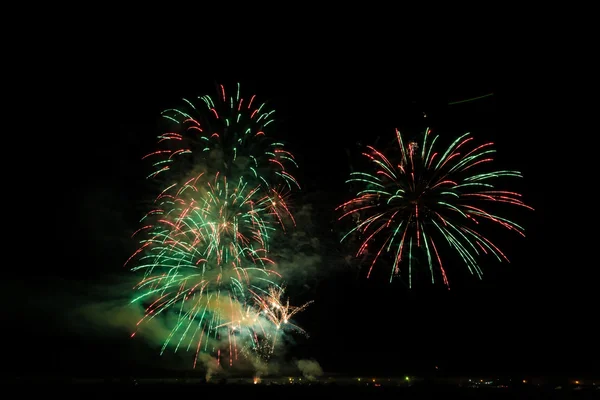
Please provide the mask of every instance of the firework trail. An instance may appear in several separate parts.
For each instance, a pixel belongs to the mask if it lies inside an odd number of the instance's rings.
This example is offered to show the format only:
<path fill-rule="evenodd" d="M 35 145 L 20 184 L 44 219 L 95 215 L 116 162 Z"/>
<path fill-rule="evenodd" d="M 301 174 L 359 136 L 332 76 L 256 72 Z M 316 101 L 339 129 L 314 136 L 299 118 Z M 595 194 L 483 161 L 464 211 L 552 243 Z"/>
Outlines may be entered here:
<path fill-rule="evenodd" d="M 142 227 L 134 233 L 141 245 L 125 264 L 134 263 L 131 270 L 144 274 L 135 288 L 138 293 L 133 302 L 145 305 L 145 315 L 138 323 L 138 330 L 146 323 L 159 316 L 167 321 L 171 329 L 163 344 L 161 354 L 169 345 L 196 351 L 196 361 L 200 353 L 215 353 L 218 362 L 227 354 L 230 366 L 241 353 L 262 353 L 262 341 L 266 336 L 265 319 L 256 308 L 254 293 L 249 291 L 250 286 L 258 289 L 277 285 L 282 278 L 276 271 L 274 261 L 269 258 L 269 244 L 273 235 L 296 223 L 286 201 L 290 189 L 299 186 L 287 168 L 295 165 L 294 156 L 266 134 L 274 111 L 265 111 L 265 104 L 256 104 L 254 95 L 246 102 L 239 96 L 239 89 L 233 97 L 226 96 L 223 86 L 217 99 L 206 96 L 200 97 L 203 109 L 186 100 L 186 109 L 169 109 L 162 114 L 176 129 L 158 136 L 159 149 L 142 158 L 152 162 L 153 172 L 147 177 L 159 181 L 161 188 L 152 208 L 142 219 Z"/>
<path fill-rule="evenodd" d="M 447 148 L 437 151 L 436 144 L 439 136 L 434 137 L 427 128 L 421 142 L 411 141 L 405 142 L 397 129 L 396 138 L 399 149 L 398 159 L 393 161 L 375 148 L 368 146 L 368 152 L 363 153 L 370 161 L 373 170 L 366 172 L 352 172 L 349 181 L 361 188 L 352 199 L 335 208 L 342 213 L 338 220 L 351 217 L 356 225 L 342 237 L 342 241 L 352 237 L 360 239 L 356 257 L 372 256 L 367 276 L 371 275 L 374 265 L 386 255 L 390 265 L 390 281 L 404 270 L 411 287 L 413 271 L 418 255 L 425 257 L 433 284 L 437 269 L 444 283 L 449 287 L 449 283 L 442 257 L 443 246 L 449 247 L 457 253 L 471 272 L 481 277 L 482 272 L 476 258 L 482 254 L 492 254 L 501 261 L 508 260 L 505 254 L 488 238 L 479 231 L 482 221 L 489 221 L 524 236 L 523 227 L 489 210 L 488 206 L 504 203 L 532 209 L 521 200 L 521 195 L 515 192 L 495 189 L 494 182 L 500 177 L 521 177 L 520 172 L 507 170 L 486 171 L 483 167 L 493 161 L 493 142 L 470 147 L 474 138 L 467 133 L 459 137 Z"/>

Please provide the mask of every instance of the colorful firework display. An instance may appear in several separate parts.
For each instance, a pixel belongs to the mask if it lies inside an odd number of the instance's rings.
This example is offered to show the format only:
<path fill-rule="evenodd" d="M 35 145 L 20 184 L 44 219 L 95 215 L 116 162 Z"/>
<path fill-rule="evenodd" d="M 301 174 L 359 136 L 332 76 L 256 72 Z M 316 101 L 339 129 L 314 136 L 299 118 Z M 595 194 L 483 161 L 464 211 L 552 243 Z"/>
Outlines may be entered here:
<path fill-rule="evenodd" d="M 254 95 L 246 101 L 240 97 L 239 83 L 235 95 L 228 97 L 222 84 L 218 98 L 202 96 L 198 105 L 185 99 L 185 108 L 166 110 L 163 115 L 171 126 L 171 130 L 158 136 L 159 149 L 142 158 L 152 163 L 153 171 L 148 177 L 157 180 L 161 187 L 153 207 L 142 220 L 142 227 L 133 235 L 140 238 L 140 246 L 127 262 L 134 263 L 132 270 L 142 273 L 143 277 L 135 288 L 139 293 L 133 302 L 145 305 L 145 316 L 137 323 L 140 330 L 146 322 L 158 317 L 167 321 L 170 331 L 163 344 L 162 352 L 169 346 L 195 351 L 197 360 L 200 353 L 213 354 L 219 363 L 226 357 L 230 366 L 241 355 L 268 358 L 273 352 L 279 336 L 287 332 L 281 325 L 294 326 L 289 317 L 306 307 L 294 308 L 281 304 L 282 276 L 276 272 L 276 263 L 269 258 L 269 242 L 275 233 L 295 224 L 294 218 L 286 202 L 287 193 L 300 186 L 289 170 L 297 166 L 292 154 L 269 136 L 268 129 L 273 121 L 273 110 L 267 110 L 265 103 L 258 104 Z"/>
<path fill-rule="evenodd" d="M 369 160 L 373 168 L 368 172 L 352 172 L 349 181 L 361 188 L 354 198 L 336 208 L 342 214 L 338 220 L 350 217 L 354 219 L 355 225 L 342 237 L 342 241 L 355 237 L 359 243 L 356 257 L 370 257 L 367 276 L 371 275 L 374 267 L 383 257 L 388 261 L 390 281 L 396 276 L 406 276 L 410 287 L 416 262 L 421 259 L 426 260 L 433 283 L 438 270 L 444 283 L 450 287 L 442 254 L 442 247 L 448 247 L 457 253 L 471 272 L 480 276 L 482 272 L 476 257 L 482 254 L 492 254 L 500 260 L 508 260 L 505 254 L 487 237 L 481 233 L 482 222 L 489 221 L 524 236 L 522 227 L 496 213 L 489 207 L 503 203 L 530 209 L 521 199 L 521 195 L 515 192 L 496 189 L 494 183 L 500 177 L 521 177 L 520 172 L 507 170 L 486 171 L 483 167 L 493 161 L 493 142 L 472 146 L 473 137 L 468 133 L 459 137 L 446 148 L 438 152 L 436 145 L 439 136 L 433 136 L 430 130 L 426 128 L 421 142 L 413 141 L 405 142 L 397 129 L 396 137 L 399 150 L 398 159 L 394 161 L 373 147 L 368 146 L 368 152 L 363 153 Z"/>
<path fill-rule="evenodd" d="M 182 108 L 165 110 L 162 114 L 170 129 L 158 136 L 158 148 L 142 158 L 153 169 L 147 178 L 157 182 L 159 188 L 150 211 L 141 219 L 141 226 L 134 234 L 141 244 L 125 264 L 141 276 L 132 303 L 142 305 L 145 311 L 132 337 L 155 318 L 167 327 L 160 354 L 168 349 L 193 351 L 195 367 L 202 353 L 216 358 L 218 364 L 233 366 L 237 359 L 268 361 L 288 333 L 307 333 L 291 319 L 309 306 L 311 301 L 295 308 L 284 296 L 285 276 L 281 275 L 270 251 L 272 239 L 297 223 L 287 201 L 291 193 L 300 187 L 292 172 L 297 166 L 293 154 L 270 135 L 275 113 L 254 96 L 242 98 L 239 83 L 235 92 L 228 96 L 222 84 L 216 97 L 202 96 L 196 101 L 184 100 Z M 432 283 L 439 277 L 449 288 L 447 249 L 463 262 L 471 273 L 481 277 L 482 273 L 478 258 L 486 254 L 508 262 L 507 257 L 484 231 L 487 221 L 524 236 L 522 227 L 494 211 L 500 203 L 530 209 L 517 193 L 496 188 L 496 184 L 505 178 L 522 177 L 518 171 L 485 169 L 493 160 L 493 142 L 473 146 L 473 137 L 467 133 L 440 149 L 439 138 L 426 129 L 420 141 L 405 141 L 397 129 L 395 134 L 399 151 L 393 158 L 370 146 L 365 154 L 372 168 L 368 171 L 352 173 L 348 182 L 358 189 L 355 197 L 335 208 L 341 219 L 352 218 L 353 226 L 341 239 L 359 242 L 355 256 L 369 261 L 368 278 L 378 262 L 390 278 L 406 278 L 410 288 L 417 268 L 427 264 Z"/>

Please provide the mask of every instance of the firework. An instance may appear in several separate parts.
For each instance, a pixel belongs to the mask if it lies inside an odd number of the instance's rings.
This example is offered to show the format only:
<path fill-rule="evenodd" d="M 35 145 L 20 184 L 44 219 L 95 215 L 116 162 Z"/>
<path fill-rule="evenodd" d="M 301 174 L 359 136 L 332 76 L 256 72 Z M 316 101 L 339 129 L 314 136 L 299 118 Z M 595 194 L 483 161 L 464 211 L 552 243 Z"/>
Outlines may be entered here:
<path fill-rule="evenodd" d="M 297 314 L 305 310 L 313 301 L 308 302 L 300 306 L 294 306 L 290 305 L 289 299 L 283 300 L 285 288 L 272 283 L 267 289 L 254 285 L 249 291 L 254 301 L 252 305 L 246 305 L 246 313 L 238 313 L 239 318 L 234 318 L 220 326 L 228 326 L 232 331 L 246 336 L 248 345 L 244 347 L 242 351 L 248 351 L 259 356 L 266 361 L 274 352 L 280 338 L 288 332 L 297 332 L 307 335 L 306 331 L 298 325 L 294 324 L 292 318 Z"/>
<path fill-rule="evenodd" d="M 306 309 L 313 302 L 311 301 L 299 306 L 291 306 L 288 298 L 285 302 L 282 297 L 285 290 L 285 288 L 278 286 L 271 286 L 262 294 L 252 291 L 257 306 L 268 319 L 278 330 L 289 329 L 298 331 L 303 333 L 307 333 L 303 329 L 291 322 L 294 315 Z"/>
<path fill-rule="evenodd" d="M 267 257 L 270 234 L 280 227 L 284 229 L 286 223 L 295 221 L 281 194 L 274 189 L 262 190 L 260 185 L 255 185 L 240 178 L 232 182 L 217 173 L 213 179 L 204 179 L 202 174 L 189 180 L 179 188 L 174 185 L 164 190 L 154 202 L 155 206 L 141 221 L 149 222 L 133 234 L 143 234 L 148 238 L 141 240 L 142 245 L 138 251 L 148 248 L 147 254 L 140 259 L 147 261 L 132 269 L 150 268 L 154 271 L 157 266 L 172 268 L 198 268 L 205 272 L 219 269 L 220 276 L 226 268 L 237 270 L 248 260 L 255 264 L 265 265 L 274 263 Z"/>
<path fill-rule="evenodd" d="M 185 98 L 183 107 L 164 110 L 162 116 L 173 129 L 158 136 L 160 148 L 142 158 L 152 163 L 153 172 L 148 177 L 177 181 L 183 176 L 188 176 L 195 171 L 221 174 L 230 178 L 242 176 L 252 180 L 256 180 L 266 187 L 282 182 L 291 190 L 300 186 L 290 171 L 297 167 L 294 156 L 284 148 L 284 144 L 273 139 L 268 133 L 274 121 L 274 110 L 269 109 L 266 103 L 258 102 L 255 95 L 245 99 L 240 96 L 240 85 L 237 83 L 237 91 L 229 97 L 226 93 L 224 86 L 220 84 L 220 94 L 214 98 L 207 95 L 201 96 L 194 102 Z"/>
<path fill-rule="evenodd" d="M 228 355 L 230 366 L 240 353 L 266 353 L 261 349 L 275 347 L 261 344 L 270 338 L 266 326 L 274 324 L 256 309 L 255 298 L 248 288 L 260 289 L 275 285 L 283 278 L 274 270 L 274 261 L 269 258 L 269 243 L 273 235 L 296 222 L 286 202 L 289 192 L 298 183 L 287 169 L 288 165 L 296 166 L 293 156 L 265 133 L 272 120 L 273 111 L 266 111 L 265 104 L 256 104 L 254 95 L 246 102 L 239 97 L 239 84 L 236 96 L 227 97 L 222 86 L 220 96 L 214 100 L 208 96 L 200 97 L 203 109 L 186 100 L 186 109 L 169 109 L 162 114 L 177 128 L 158 137 L 160 149 L 142 158 L 152 162 L 153 171 L 148 177 L 160 183 L 161 188 L 151 210 L 141 219 L 142 227 L 133 234 L 140 239 L 140 246 L 125 264 L 136 262 L 130 269 L 144 275 L 135 288 L 138 294 L 132 302 L 145 305 L 145 315 L 138 323 L 138 329 L 159 315 L 171 327 L 162 347 L 163 352 L 170 345 L 177 350 L 183 347 L 196 352 L 195 361 L 201 352 L 214 353 L 219 361 L 223 353 Z"/>
<path fill-rule="evenodd" d="M 412 141 L 404 142 L 400 132 L 396 129 L 396 138 L 399 149 L 398 159 L 394 161 L 370 145 L 364 154 L 373 168 L 368 172 L 353 172 L 348 180 L 361 188 L 354 198 L 336 208 L 342 213 L 338 220 L 351 217 L 356 225 L 342 237 L 342 241 L 354 236 L 360 242 L 356 257 L 371 257 L 367 277 L 379 260 L 387 256 L 390 267 L 390 280 L 404 271 L 411 287 L 414 266 L 421 256 L 425 259 L 429 268 L 432 282 L 436 281 L 434 270 L 439 271 L 444 284 L 450 286 L 442 256 L 442 247 L 448 247 L 456 252 L 471 272 L 481 277 L 482 272 L 477 260 L 480 254 L 492 254 L 501 261 L 509 259 L 491 240 L 479 231 L 483 221 L 488 221 L 524 236 L 522 227 L 490 210 L 489 206 L 495 206 L 501 203 L 532 209 L 521 200 L 521 195 L 515 192 L 496 189 L 494 184 L 500 177 L 521 177 L 520 172 L 507 170 L 485 170 L 484 166 L 493 161 L 493 142 L 470 147 L 474 138 L 467 133 L 459 137 L 446 148 L 438 152 L 435 147 L 439 136 L 433 136 L 427 128 L 421 142 Z"/>

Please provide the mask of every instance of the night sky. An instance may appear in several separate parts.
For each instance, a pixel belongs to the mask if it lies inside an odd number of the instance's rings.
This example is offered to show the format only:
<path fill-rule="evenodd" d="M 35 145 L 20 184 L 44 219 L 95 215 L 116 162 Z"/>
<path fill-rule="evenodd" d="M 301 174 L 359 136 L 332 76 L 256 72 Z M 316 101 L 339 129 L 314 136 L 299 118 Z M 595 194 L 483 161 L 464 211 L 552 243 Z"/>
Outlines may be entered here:
<path fill-rule="evenodd" d="M 569 233 L 555 227 L 562 214 L 549 208 L 546 197 L 550 194 L 548 173 L 561 165 L 550 153 L 547 132 L 535 128 L 545 115 L 538 105 L 541 94 L 526 84 L 528 77 L 515 72 L 502 75 L 475 63 L 455 74 L 433 68 L 380 71 L 333 61 L 323 67 L 272 67 L 255 76 L 208 72 L 184 63 L 145 70 L 143 61 L 132 64 L 119 59 L 100 69 L 82 68 L 76 78 L 65 73 L 50 85 L 53 96 L 45 97 L 46 134 L 38 140 L 44 162 L 37 174 L 39 181 L 27 203 L 45 210 L 35 213 L 44 227 L 27 232 L 36 236 L 35 260 L 24 254 L 22 267 L 12 270 L 8 290 L 16 321 L 8 325 L 21 350 L 10 352 L 14 374 L 44 373 L 92 375 L 143 374 L 152 371 L 186 369 L 193 355 L 159 357 L 157 347 L 129 337 L 131 320 L 121 307 L 131 296 L 132 275 L 122 265 L 137 245 L 130 237 L 151 198 L 145 179 L 147 171 L 139 159 L 153 147 L 160 127 L 160 110 L 180 104 L 180 98 L 206 94 L 215 95 L 217 83 L 232 89 L 239 80 L 244 93 L 255 93 L 276 109 L 276 135 L 287 143 L 301 166 L 296 176 L 304 190 L 292 196 L 292 203 L 305 213 L 303 229 L 319 240 L 311 250 L 311 262 L 287 286 L 293 302 L 316 301 L 295 319 L 311 336 L 306 339 L 298 336 L 284 357 L 316 360 L 327 373 L 388 374 L 431 370 L 436 365 L 449 372 L 590 373 L 598 369 L 597 332 L 592 312 L 598 307 L 591 275 L 567 242 Z M 524 179 L 512 183 L 536 212 L 506 211 L 526 228 L 526 238 L 501 229 L 491 232 L 513 262 L 500 264 L 490 257 L 483 260 L 484 280 L 470 276 L 461 264 L 452 269 L 451 289 L 418 281 L 411 291 L 401 282 L 389 284 L 386 278 L 366 280 L 364 270 L 343 260 L 352 250 L 338 244 L 339 232 L 332 209 L 351 195 L 344 181 L 353 165 L 359 165 L 361 146 L 394 139 L 394 127 L 408 134 L 420 134 L 427 126 L 443 136 L 472 132 L 477 140 L 496 142 L 496 164 L 524 172 Z M 453 105 L 448 103 L 493 93 L 482 100 Z"/>

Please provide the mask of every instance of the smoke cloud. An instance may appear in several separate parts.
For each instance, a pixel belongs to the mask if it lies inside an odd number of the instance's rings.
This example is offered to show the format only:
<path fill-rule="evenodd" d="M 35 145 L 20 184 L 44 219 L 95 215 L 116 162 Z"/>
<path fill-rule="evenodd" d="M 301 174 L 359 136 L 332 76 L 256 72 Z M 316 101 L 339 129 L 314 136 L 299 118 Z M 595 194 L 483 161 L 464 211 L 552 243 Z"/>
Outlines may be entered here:
<path fill-rule="evenodd" d="M 323 371 L 319 363 L 315 360 L 301 359 L 296 362 L 297 367 L 302 374 L 304 378 L 312 381 L 316 380 L 323 375 Z"/>

